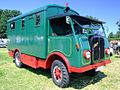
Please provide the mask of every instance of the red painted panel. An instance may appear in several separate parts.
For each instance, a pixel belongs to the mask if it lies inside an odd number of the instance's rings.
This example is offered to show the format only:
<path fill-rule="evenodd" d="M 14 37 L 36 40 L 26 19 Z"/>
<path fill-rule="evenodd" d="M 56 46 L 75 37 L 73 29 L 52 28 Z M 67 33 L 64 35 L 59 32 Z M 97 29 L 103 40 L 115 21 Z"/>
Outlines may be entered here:
<path fill-rule="evenodd" d="M 62 54 L 58 52 L 53 52 L 55 53 L 50 54 L 46 60 L 40 59 L 36 59 L 36 57 L 23 54 L 21 54 L 21 58 L 20 58 L 22 63 L 23 63 L 34 68 L 40 68 L 40 67 L 45 69 L 50 68 L 53 60 L 54 55 L 58 55 L 59 57 L 63 59 L 67 67 L 69 73 L 75 72 L 78 73 L 82 73 L 89 70 L 94 69 L 100 66 L 105 66 L 107 64 L 111 63 L 111 60 L 106 60 L 99 63 L 98 63 L 91 65 L 86 66 L 79 68 L 74 67 L 70 66 L 69 62 L 66 57 Z M 14 57 L 12 56 L 14 56 L 14 52 L 12 51 L 9 52 L 10 56 Z"/>
<path fill-rule="evenodd" d="M 37 68 L 41 68 L 39 67 L 46 69 L 46 62 L 45 61 L 47 60 L 38 59 Z"/>
<path fill-rule="evenodd" d="M 21 54 L 21 58 L 20 58 L 22 63 L 23 63 L 34 68 L 37 68 L 37 64 L 38 62 L 35 57 L 26 55 L 25 54 Z"/>
<path fill-rule="evenodd" d="M 8 52 L 11 57 L 14 57 L 14 52 L 12 51 L 10 51 Z"/>
<path fill-rule="evenodd" d="M 45 60 L 40 59 L 36 59 L 36 57 L 32 56 L 31 56 L 24 54 L 21 53 L 20 55 L 20 59 L 23 64 L 24 62 L 24 64 L 29 66 L 33 68 L 41 68 L 39 67 L 46 69 L 45 65 L 46 67 L 45 63 L 46 64 Z M 9 55 L 12 57 L 14 57 L 14 51 L 9 51 Z M 15 49 L 16 52 L 16 50 L 20 52 L 18 49 Z"/>
<path fill-rule="evenodd" d="M 72 67 L 71 65 L 70 70 L 71 72 L 82 73 L 89 70 L 94 69 L 101 66 L 105 66 L 107 64 L 111 63 L 111 60 L 104 60 L 106 61 L 102 61 L 102 62 L 91 65 L 85 66 L 80 68 Z"/>
<path fill-rule="evenodd" d="M 52 58 L 56 55 L 60 57 L 65 63 L 69 73 L 71 72 L 70 69 L 70 65 L 68 60 L 62 53 L 58 52 L 54 52 L 52 53 L 47 57 L 45 66 L 46 68 L 50 68 L 52 63 Z"/>

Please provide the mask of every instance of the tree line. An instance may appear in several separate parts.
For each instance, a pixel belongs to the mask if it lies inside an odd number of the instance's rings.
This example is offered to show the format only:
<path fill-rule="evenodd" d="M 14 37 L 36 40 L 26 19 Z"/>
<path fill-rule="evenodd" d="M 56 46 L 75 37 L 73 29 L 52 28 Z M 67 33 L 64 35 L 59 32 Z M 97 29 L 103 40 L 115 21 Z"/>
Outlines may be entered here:
<path fill-rule="evenodd" d="M 15 10 L 7 10 L 9 9 L 4 10 L 0 9 L 0 38 L 6 38 L 7 37 L 6 34 L 6 24 L 8 19 L 9 21 L 9 19 L 17 16 L 23 13 L 19 12 L 21 11 Z"/>
<path fill-rule="evenodd" d="M 114 33 L 113 35 L 113 32 L 110 33 L 108 37 L 109 41 L 114 40 L 119 40 L 120 42 L 120 19 L 119 21 L 117 21 L 116 25 L 118 26 L 118 30 L 115 35 Z"/>
<path fill-rule="evenodd" d="M 115 34 L 113 34 L 113 32 L 110 33 L 108 37 L 109 41 L 115 40 L 119 40 L 120 42 L 120 31 L 116 31 L 118 32 Z"/>

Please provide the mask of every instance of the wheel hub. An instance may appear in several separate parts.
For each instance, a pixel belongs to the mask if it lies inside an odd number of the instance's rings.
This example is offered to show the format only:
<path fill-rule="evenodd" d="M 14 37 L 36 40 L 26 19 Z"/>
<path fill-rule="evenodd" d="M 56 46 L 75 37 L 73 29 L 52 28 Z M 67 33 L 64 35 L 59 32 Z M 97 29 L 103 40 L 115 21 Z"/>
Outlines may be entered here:
<path fill-rule="evenodd" d="M 57 66 L 56 65 L 53 71 L 53 74 L 56 81 L 59 82 L 62 80 L 62 73 L 61 69 Z"/>
<path fill-rule="evenodd" d="M 17 54 L 15 58 L 16 60 L 16 64 L 19 65 L 20 63 L 19 57 L 20 58 L 18 54 Z"/>

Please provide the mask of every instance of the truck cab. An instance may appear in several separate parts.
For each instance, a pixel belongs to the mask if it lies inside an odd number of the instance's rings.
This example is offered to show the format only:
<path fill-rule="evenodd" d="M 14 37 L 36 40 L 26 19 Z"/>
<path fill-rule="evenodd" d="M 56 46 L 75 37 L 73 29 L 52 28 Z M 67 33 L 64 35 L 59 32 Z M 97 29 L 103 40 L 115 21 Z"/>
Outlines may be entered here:
<path fill-rule="evenodd" d="M 95 63 L 100 62 L 104 60 L 109 59 L 109 45 L 106 37 L 105 32 L 103 25 L 103 22 L 99 21 L 92 20 L 88 18 L 77 15 L 67 14 L 63 14 L 65 15 L 59 15 L 54 17 L 50 17 L 49 19 L 50 23 L 50 33 L 48 39 L 48 54 L 50 51 L 50 53 L 55 51 L 59 52 L 64 53 L 64 54 L 68 59 L 69 57 L 69 61 L 71 65 L 72 66 L 79 67 L 84 66 Z"/>

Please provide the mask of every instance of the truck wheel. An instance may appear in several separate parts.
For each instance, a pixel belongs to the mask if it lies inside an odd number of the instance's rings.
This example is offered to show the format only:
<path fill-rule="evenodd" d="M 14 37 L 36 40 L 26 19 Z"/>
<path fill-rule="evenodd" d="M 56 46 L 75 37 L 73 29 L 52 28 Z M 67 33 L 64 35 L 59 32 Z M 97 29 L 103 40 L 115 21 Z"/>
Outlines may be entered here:
<path fill-rule="evenodd" d="M 53 82 L 58 86 L 62 88 L 66 87 L 69 83 L 69 75 L 65 65 L 60 61 L 59 60 L 55 60 L 52 64 L 51 69 L 51 73 Z"/>
<path fill-rule="evenodd" d="M 15 61 L 15 65 L 20 68 L 23 67 L 23 64 L 20 60 L 20 53 L 18 52 L 15 53 L 15 59 L 14 57 Z"/>
<path fill-rule="evenodd" d="M 114 54 L 110 53 L 110 57 L 111 56 Z"/>
<path fill-rule="evenodd" d="M 97 72 L 96 69 L 92 69 L 92 70 L 87 71 L 84 73 L 88 76 L 94 77 L 95 76 L 98 74 L 98 70 Z"/>

